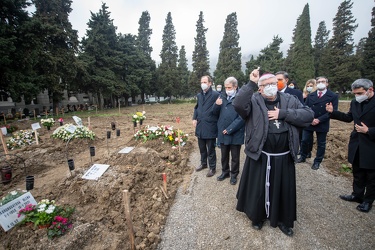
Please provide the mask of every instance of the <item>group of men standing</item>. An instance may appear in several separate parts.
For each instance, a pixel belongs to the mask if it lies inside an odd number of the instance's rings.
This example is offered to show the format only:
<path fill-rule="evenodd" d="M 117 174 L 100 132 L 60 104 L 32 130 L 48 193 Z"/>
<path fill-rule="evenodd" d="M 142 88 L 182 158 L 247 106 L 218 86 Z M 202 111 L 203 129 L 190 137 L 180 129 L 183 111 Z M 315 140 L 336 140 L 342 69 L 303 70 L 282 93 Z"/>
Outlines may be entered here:
<path fill-rule="evenodd" d="M 193 121 L 201 157 L 200 164 L 196 169 L 198 172 L 208 167 L 207 178 L 216 175 L 216 156 L 215 145 L 220 146 L 222 173 L 216 178 L 219 182 L 229 177 L 232 185 L 236 185 L 239 172 L 241 145 L 245 143 L 245 153 L 246 157 L 237 193 L 237 210 L 245 213 L 251 221 L 254 229 L 260 230 L 265 220 L 269 219 L 271 227 L 278 227 L 285 235 L 293 236 L 293 225 L 296 218 L 296 189 L 295 162 L 305 162 L 311 146 L 314 130 L 317 137 L 317 152 L 311 169 L 318 170 L 324 157 L 330 118 L 348 122 L 354 121 L 355 125 L 350 138 L 349 149 L 349 161 L 353 166 L 353 193 L 349 195 L 341 195 L 340 199 L 362 203 L 356 208 L 362 212 L 369 212 L 375 197 L 375 166 L 369 158 L 375 151 L 375 100 L 372 82 L 362 78 L 352 84 L 352 90 L 356 97 L 352 102 L 348 113 L 338 112 L 338 96 L 328 89 L 328 78 L 318 76 L 318 91 L 311 93 L 304 102 L 302 92 L 286 87 L 289 79 L 287 72 L 279 71 L 275 75 L 268 73 L 260 76 L 258 68 L 251 72 L 249 82 L 239 89 L 237 80 L 233 77 L 227 78 L 224 83 L 225 90 L 220 93 L 212 89 L 212 79 L 208 76 L 202 76 L 201 81 L 202 90 L 197 96 L 197 103 L 194 109 Z"/>

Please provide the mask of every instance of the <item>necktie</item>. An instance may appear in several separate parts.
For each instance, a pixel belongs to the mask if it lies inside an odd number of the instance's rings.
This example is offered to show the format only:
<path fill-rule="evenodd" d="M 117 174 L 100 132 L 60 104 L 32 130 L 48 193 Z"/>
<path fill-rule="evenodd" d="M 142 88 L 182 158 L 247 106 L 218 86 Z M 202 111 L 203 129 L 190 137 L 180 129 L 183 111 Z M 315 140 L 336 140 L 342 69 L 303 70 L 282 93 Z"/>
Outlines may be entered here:
<path fill-rule="evenodd" d="M 320 90 L 318 93 L 318 98 L 321 98 L 322 94 L 322 92 Z"/>
<path fill-rule="evenodd" d="M 231 100 L 231 96 L 228 96 L 227 99 L 228 101 Z"/>

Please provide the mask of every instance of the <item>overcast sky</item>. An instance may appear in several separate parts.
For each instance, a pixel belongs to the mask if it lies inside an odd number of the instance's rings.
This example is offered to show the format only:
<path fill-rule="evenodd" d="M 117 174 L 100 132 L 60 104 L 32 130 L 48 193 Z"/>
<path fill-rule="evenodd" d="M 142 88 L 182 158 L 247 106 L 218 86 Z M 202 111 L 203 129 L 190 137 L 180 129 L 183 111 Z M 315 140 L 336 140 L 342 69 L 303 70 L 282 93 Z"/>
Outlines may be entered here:
<path fill-rule="evenodd" d="M 223 37 L 224 27 L 227 16 L 233 12 L 237 13 L 239 40 L 242 56 L 248 58 L 250 54 L 256 55 L 272 41 L 273 36 L 278 35 L 284 40 L 281 48 L 285 56 L 290 44 L 297 19 L 302 13 L 304 6 L 309 2 L 312 34 L 313 41 L 320 21 L 325 21 L 328 30 L 332 30 L 333 20 L 340 4 L 343 0 L 234 0 L 73 0 L 70 20 L 74 29 L 78 30 L 80 38 L 86 34 L 87 24 L 91 16 L 90 12 L 98 13 L 104 1 L 107 6 L 114 24 L 117 28 L 117 33 L 138 35 L 138 23 L 143 11 L 148 11 L 151 17 L 150 26 L 152 32 L 150 44 L 153 48 L 152 57 L 156 62 L 160 64 L 160 53 L 162 45 L 162 35 L 168 11 L 172 13 L 172 20 L 176 33 L 176 43 L 179 49 L 184 45 L 189 63 L 191 65 L 191 58 L 194 47 L 194 39 L 196 35 L 196 25 L 200 11 L 203 11 L 205 28 L 208 28 L 206 38 L 211 64 L 211 72 L 215 69 L 221 41 Z M 371 11 L 375 5 L 374 0 L 352 0 L 353 4 L 352 12 L 358 25 L 353 37 L 356 44 L 362 37 L 366 38 L 371 27 Z"/>

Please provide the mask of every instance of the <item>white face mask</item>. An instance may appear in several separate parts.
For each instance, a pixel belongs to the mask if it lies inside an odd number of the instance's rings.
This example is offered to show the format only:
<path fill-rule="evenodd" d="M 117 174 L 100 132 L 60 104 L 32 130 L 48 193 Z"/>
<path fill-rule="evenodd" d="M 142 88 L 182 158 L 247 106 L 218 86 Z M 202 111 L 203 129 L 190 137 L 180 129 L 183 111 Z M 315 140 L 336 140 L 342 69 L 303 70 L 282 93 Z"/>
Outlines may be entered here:
<path fill-rule="evenodd" d="M 221 87 L 217 87 L 216 90 L 219 92 L 221 92 L 222 88 Z"/>
<path fill-rule="evenodd" d="M 203 83 L 202 82 L 201 87 L 203 91 L 207 89 L 208 88 L 208 84 Z"/>
<path fill-rule="evenodd" d="M 292 85 L 290 85 L 289 88 L 294 89 L 294 86 Z"/>
<path fill-rule="evenodd" d="M 358 103 L 360 103 L 368 99 L 367 92 L 365 94 L 356 96 L 355 98 Z"/>
<path fill-rule="evenodd" d="M 226 91 L 227 96 L 233 96 L 235 92 L 235 90 L 230 90 Z"/>
<path fill-rule="evenodd" d="M 268 97 L 277 95 L 276 94 L 278 89 L 276 85 L 267 85 L 263 90 L 263 93 Z"/>
<path fill-rule="evenodd" d="M 318 82 L 317 87 L 319 90 L 323 90 L 327 87 L 326 86 L 324 83 L 319 83 Z"/>
<path fill-rule="evenodd" d="M 307 87 L 306 90 L 310 93 L 313 89 L 313 87 Z"/>

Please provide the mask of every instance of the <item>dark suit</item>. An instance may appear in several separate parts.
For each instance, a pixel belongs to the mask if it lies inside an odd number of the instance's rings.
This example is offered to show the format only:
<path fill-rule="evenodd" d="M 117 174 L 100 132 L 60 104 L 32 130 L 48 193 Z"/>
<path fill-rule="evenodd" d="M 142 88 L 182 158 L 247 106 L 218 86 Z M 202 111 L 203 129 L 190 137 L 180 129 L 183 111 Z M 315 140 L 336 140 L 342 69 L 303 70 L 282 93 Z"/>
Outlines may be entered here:
<path fill-rule="evenodd" d="M 352 164 L 353 170 L 353 195 L 362 199 L 366 202 L 373 203 L 375 196 L 375 166 L 374 162 L 375 148 L 375 97 L 370 98 L 372 99 L 359 103 L 353 99 L 350 105 L 350 109 L 348 113 L 344 113 L 339 111 L 333 111 L 331 114 L 331 118 L 346 122 L 350 122 L 354 120 L 354 124 L 361 125 L 362 121 L 369 129 L 368 134 L 358 133 L 354 128 L 350 135 L 350 139 L 348 147 L 348 161 Z"/>
<path fill-rule="evenodd" d="M 302 91 L 295 89 L 294 89 L 287 87 L 284 92 L 284 93 L 288 93 L 297 97 L 301 102 L 303 105 L 304 101 Z"/>
<path fill-rule="evenodd" d="M 218 116 L 213 114 L 213 106 L 215 102 L 219 95 L 220 94 L 210 88 L 205 94 L 202 90 L 197 96 L 197 103 L 194 109 L 193 120 L 197 120 L 197 126 L 196 124 L 195 134 L 198 139 L 198 145 L 200 150 L 201 158 L 201 164 L 205 166 L 207 165 L 207 157 L 208 159 L 209 166 L 211 170 L 216 170 L 216 156 L 215 145 L 217 134 L 217 126 Z"/>
<path fill-rule="evenodd" d="M 315 125 L 311 125 L 303 130 L 302 134 L 301 149 L 301 158 L 305 159 L 309 151 L 310 145 L 313 140 L 313 132 L 315 131 L 317 138 L 317 152 L 315 157 L 314 162 L 320 164 L 324 157 L 326 145 L 326 140 L 327 134 L 329 130 L 330 124 L 330 114 L 326 110 L 326 104 L 331 102 L 333 106 L 333 110 L 338 110 L 338 95 L 327 89 L 326 93 L 320 98 L 318 98 L 318 94 L 319 90 L 313 92 L 307 96 L 306 100 L 305 105 L 311 108 L 314 112 L 314 118 L 319 120 L 319 124 Z"/>

